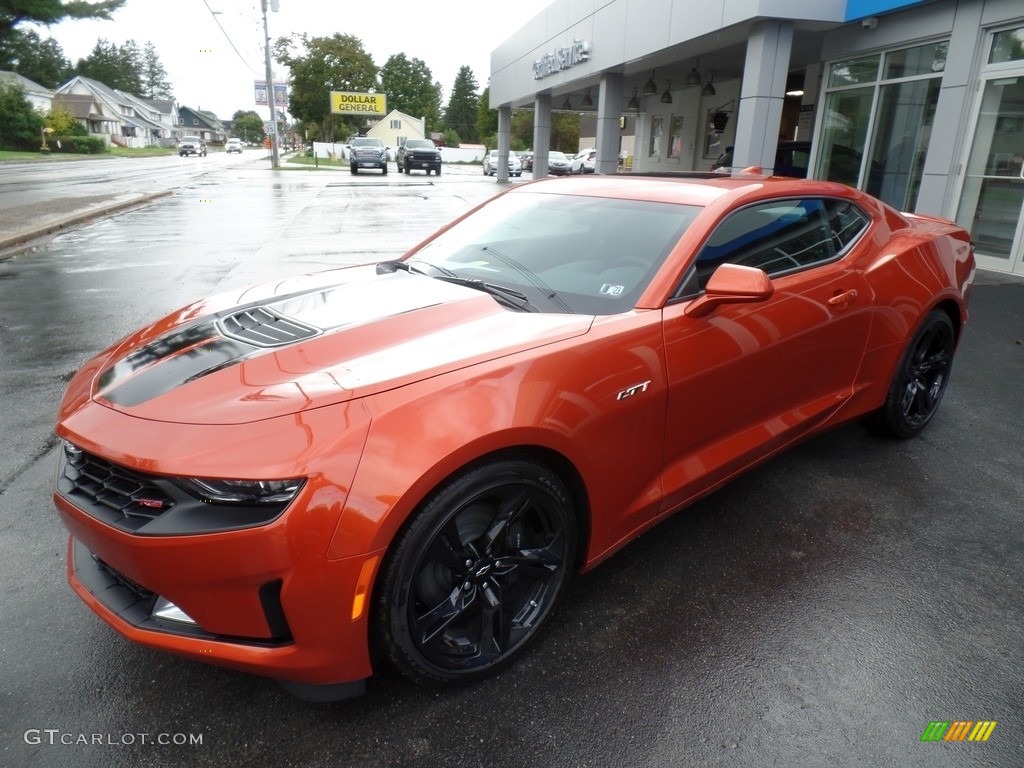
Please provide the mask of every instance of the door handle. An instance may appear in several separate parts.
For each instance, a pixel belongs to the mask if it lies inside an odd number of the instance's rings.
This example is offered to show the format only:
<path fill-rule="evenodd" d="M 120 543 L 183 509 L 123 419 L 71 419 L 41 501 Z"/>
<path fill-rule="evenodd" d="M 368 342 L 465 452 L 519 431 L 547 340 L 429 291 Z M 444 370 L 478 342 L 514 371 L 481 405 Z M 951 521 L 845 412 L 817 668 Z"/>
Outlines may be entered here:
<path fill-rule="evenodd" d="M 828 305 L 833 306 L 843 306 L 856 299 L 858 294 L 855 288 L 847 291 L 839 293 L 835 295 L 827 301 Z"/>

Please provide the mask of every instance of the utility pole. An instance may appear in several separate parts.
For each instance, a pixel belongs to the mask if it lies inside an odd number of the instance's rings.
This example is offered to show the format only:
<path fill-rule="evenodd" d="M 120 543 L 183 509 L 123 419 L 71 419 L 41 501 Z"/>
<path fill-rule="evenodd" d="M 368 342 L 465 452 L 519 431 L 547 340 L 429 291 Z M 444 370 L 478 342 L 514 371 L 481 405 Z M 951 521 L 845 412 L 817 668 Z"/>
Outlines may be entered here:
<path fill-rule="evenodd" d="M 266 82 L 272 129 L 270 136 L 271 142 L 271 165 L 272 169 L 280 168 L 277 128 L 277 110 L 271 65 L 270 41 L 267 20 L 267 12 L 268 0 L 261 0 L 263 25 L 265 37 L 265 56 Z M 273 11 L 279 11 L 279 0 L 269 0 Z"/>

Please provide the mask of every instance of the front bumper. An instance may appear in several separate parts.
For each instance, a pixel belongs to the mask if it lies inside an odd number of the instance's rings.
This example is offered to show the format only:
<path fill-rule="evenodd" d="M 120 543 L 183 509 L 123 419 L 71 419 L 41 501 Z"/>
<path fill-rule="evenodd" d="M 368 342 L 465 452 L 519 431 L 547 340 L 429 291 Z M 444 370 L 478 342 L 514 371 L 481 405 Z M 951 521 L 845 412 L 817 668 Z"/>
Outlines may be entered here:
<path fill-rule="evenodd" d="M 63 521 L 72 532 L 68 546 L 68 582 L 85 604 L 124 637 L 149 648 L 274 679 L 308 685 L 333 685 L 364 680 L 372 674 L 367 641 L 367 611 L 352 619 L 353 596 L 360 580 L 366 581 L 366 562 L 374 570 L 381 554 L 336 561 L 296 559 L 283 548 L 248 537 L 226 541 L 224 535 L 164 538 L 125 535 L 95 521 L 58 496 L 54 497 Z M 161 596 L 183 610 L 195 623 L 162 619 L 154 615 L 155 602 Z"/>
<path fill-rule="evenodd" d="M 57 430 L 64 439 L 126 472 L 94 479 L 112 491 L 95 495 L 96 501 L 126 494 L 139 496 L 145 508 L 166 507 L 151 522 L 135 523 L 137 511 L 124 506 L 125 520 L 101 513 L 87 497 L 68 489 L 65 467 L 58 468 L 53 503 L 70 534 L 68 579 L 75 592 L 97 614 L 124 636 L 147 647 L 296 684 L 333 685 L 362 680 L 373 674 L 368 645 L 368 594 L 382 552 L 351 552 L 333 559 L 330 553 L 370 423 L 360 404 L 315 409 L 299 418 L 288 416 L 235 425 L 209 426 L 146 421 L 89 402 L 63 411 Z M 284 511 L 270 519 L 248 518 L 242 526 L 205 524 L 218 519 L 217 503 L 196 511 L 180 500 L 159 495 L 165 477 L 190 477 L 197 467 L 215 477 L 248 477 L 256 466 L 272 477 L 306 477 L 306 483 Z M 187 621 L 171 621 L 153 616 L 157 597 L 178 607 Z M 149 483 L 124 482 L 148 476 L 157 479 Z M 103 445 L 86 435 L 103 435 Z"/>

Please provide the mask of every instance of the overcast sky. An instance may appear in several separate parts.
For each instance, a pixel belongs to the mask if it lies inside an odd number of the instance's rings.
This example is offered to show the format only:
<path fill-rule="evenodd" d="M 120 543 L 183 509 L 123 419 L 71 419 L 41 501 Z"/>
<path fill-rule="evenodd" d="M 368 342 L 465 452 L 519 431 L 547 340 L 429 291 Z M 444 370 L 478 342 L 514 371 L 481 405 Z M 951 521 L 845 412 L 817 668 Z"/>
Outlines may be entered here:
<path fill-rule="evenodd" d="M 215 112 L 220 119 L 229 119 L 237 109 L 252 109 L 269 118 L 268 110 L 254 106 L 253 80 L 265 80 L 262 19 L 259 0 L 130 0 L 108 21 L 72 21 L 37 30 L 43 38 L 52 34 L 73 64 L 90 54 L 99 37 L 120 45 L 133 38 L 141 48 L 152 41 L 169 76 L 176 99 L 181 105 Z M 379 68 L 395 53 L 423 60 L 443 87 L 445 102 L 461 65 L 470 66 L 481 89 L 488 83 L 491 51 L 553 0 L 520 0 L 507 4 L 489 0 L 480 3 L 439 0 L 404 0 L 350 2 L 335 0 L 280 0 L 280 12 L 267 12 L 271 40 L 294 32 L 326 37 L 340 32 L 358 37 Z M 283 79 L 284 72 L 275 66 L 274 77 Z"/>

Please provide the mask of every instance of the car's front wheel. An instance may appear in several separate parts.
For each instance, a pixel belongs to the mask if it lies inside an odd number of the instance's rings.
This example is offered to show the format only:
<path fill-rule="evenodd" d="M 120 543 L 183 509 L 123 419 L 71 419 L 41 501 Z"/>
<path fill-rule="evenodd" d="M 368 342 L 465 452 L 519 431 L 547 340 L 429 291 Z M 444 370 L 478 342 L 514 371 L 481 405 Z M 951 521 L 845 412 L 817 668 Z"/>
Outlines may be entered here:
<path fill-rule="evenodd" d="M 382 569 L 376 594 L 375 635 L 380 647 L 399 670 L 416 683 L 455 684 L 477 681 L 509 665 L 538 633 L 566 588 L 574 564 L 577 536 L 572 503 L 564 484 L 552 471 L 528 461 L 502 460 L 479 466 L 451 479 L 430 497 L 396 539 Z"/>
<path fill-rule="evenodd" d="M 887 394 L 883 407 L 868 419 L 868 426 L 893 437 L 904 438 L 916 435 L 929 423 L 939 406 L 948 384 L 956 345 L 955 329 L 949 315 L 941 310 L 933 310 L 919 327 L 904 350 Z"/>

